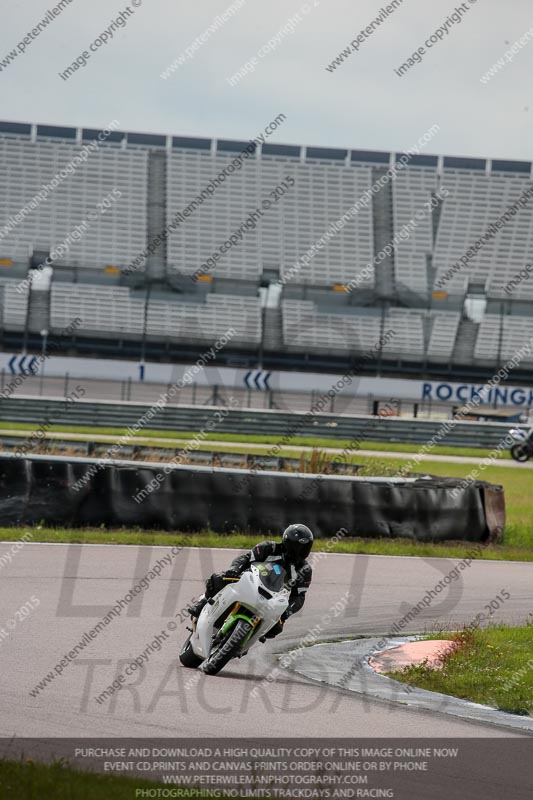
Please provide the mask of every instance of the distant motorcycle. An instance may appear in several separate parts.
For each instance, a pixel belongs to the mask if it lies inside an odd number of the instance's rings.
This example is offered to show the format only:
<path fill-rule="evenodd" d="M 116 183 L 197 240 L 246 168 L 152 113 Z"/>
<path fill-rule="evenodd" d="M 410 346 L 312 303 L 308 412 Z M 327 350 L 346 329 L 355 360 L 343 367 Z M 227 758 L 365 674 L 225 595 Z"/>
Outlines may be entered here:
<path fill-rule="evenodd" d="M 205 605 L 179 655 L 182 665 L 191 668 L 201 667 L 207 675 L 216 675 L 231 659 L 243 657 L 258 640 L 264 641 L 263 637 L 277 622 L 289 605 L 290 591 L 287 585 L 288 579 L 286 571 L 277 563 L 252 563 L 250 570 L 243 573 L 239 580 L 224 588 Z"/>
<path fill-rule="evenodd" d="M 523 428 L 513 428 L 509 431 L 509 435 L 514 439 L 515 443 L 522 443 L 528 441 L 528 432 Z"/>
<path fill-rule="evenodd" d="M 529 438 L 527 431 L 521 428 L 515 428 L 508 431 L 515 443 L 510 448 L 511 457 L 516 461 L 521 463 L 526 462 L 533 457 L 533 444 Z"/>

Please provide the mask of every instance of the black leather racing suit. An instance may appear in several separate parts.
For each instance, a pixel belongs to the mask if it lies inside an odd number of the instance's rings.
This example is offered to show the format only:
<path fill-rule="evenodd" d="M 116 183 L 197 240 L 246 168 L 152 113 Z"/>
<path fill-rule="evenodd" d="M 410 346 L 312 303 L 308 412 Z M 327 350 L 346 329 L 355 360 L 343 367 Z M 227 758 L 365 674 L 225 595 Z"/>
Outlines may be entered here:
<path fill-rule="evenodd" d="M 311 583 L 312 577 L 312 569 L 309 563 L 305 561 L 295 563 L 290 560 L 282 543 L 271 541 L 265 541 L 258 544 L 249 552 L 235 558 L 232 562 L 229 572 L 233 572 L 239 575 L 249 568 L 252 562 L 277 562 L 287 571 L 290 581 L 291 591 L 289 605 L 281 618 L 282 622 L 301 609 L 305 601 L 305 595 Z"/>
<path fill-rule="evenodd" d="M 281 543 L 270 541 L 265 541 L 256 545 L 251 551 L 235 558 L 232 562 L 230 569 L 220 574 L 214 574 L 207 580 L 205 594 L 195 603 L 189 607 L 191 615 L 197 618 L 208 600 L 216 595 L 228 582 L 236 579 L 249 568 L 252 562 L 277 562 L 285 569 L 289 577 L 289 583 L 291 590 L 288 607 L 281 617 L 278 623 L 266 634 L 266 638 L 273 638 L 282 632 L 284 623 L 291 615 L 301 610 L 305 600 L 305 595 L 311 583 L 312 577 L 312 568 L 306 560 L 296 562 L 288 556 L 285 546 Z"/>

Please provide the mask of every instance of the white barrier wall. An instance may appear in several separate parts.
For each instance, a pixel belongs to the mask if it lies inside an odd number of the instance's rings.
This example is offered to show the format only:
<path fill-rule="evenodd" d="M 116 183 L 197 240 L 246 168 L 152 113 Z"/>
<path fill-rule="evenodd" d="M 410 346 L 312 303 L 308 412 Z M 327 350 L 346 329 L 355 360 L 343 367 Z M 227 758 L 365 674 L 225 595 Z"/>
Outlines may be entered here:
<path fill-rule="evenodd" d="M 394 398 L 401 400 L 464 404 L 475 398 L 484 384 L 459 383 L 353 376 L 333 374 L 280 371 L 250 370 L 211 366 L 198 368 L 193 365 L 148 363 L 142 364 L 131 361 L 51 356 L 41 363 L 37 357 L 10 353 L 0 353 L 0 370 L 4 370 L 6 381 L 12 376 L 23 374 L 27 370 L 50 377 L 63 377 L 67 372 L 70 378 L 143 382 L 147 383 L 166 384 L 176 382 L 188 374 L 187 381 L 203 386 L 233 387 L 255 391 L 316 392 L 325 393 L 338 383 L 337 394 L 353 397 L 371 397 L 384 400 Z M 503 383 L 495 387 L 482 398 L 481 404 L 515 407 L 525 409 L 533 406 L 533 384 L 524 388 Z"/>

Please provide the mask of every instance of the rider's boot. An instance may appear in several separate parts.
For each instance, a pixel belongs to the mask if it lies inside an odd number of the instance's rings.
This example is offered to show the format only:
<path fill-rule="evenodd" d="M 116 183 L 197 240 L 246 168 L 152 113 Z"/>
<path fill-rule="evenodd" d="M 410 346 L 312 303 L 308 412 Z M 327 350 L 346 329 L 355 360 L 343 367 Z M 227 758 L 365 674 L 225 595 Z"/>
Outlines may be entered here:
<path fill-rule="evenodd" d="M 196 602 L 191 604 L 187 609 L 191 616 L 197 620 L 201 612 L 207 603 L 209 599 L 202 595 Z"/>

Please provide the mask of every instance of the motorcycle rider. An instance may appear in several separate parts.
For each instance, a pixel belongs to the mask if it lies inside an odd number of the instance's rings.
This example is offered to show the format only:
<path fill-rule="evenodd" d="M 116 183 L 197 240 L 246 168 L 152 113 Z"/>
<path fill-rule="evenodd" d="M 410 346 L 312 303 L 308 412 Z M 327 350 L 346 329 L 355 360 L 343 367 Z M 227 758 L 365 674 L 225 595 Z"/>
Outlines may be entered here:
<path fill-rule="evenodd" d="M 311 551 L 314 537 L 312 531 L 305 525 L 297 523 L 287 527 L 283 534 L 281 542 L 269 541 L 260 542 L 250 551 L 237 557 L 233 560 L 229 569 L 219 574 L 214 573 L 207 579 L 205 594 L 199 598 L 197 602 L 191 605 L 188 610 L 192 617 L 197 619 L 208 601 L 230 582 L 238 581 L 242 573 L 249 569 L 252 562 L 277 562 L 288 572 L 291 591 L 288 607 L 274 627 L 265 634 L 265 638 L 273 638 L 282 632 L 285 621 L 293 614 L 300 611 L 305 601 L 305 595 L 311 583 L 312 577 L 312 568 L 306 560 Z"/>

